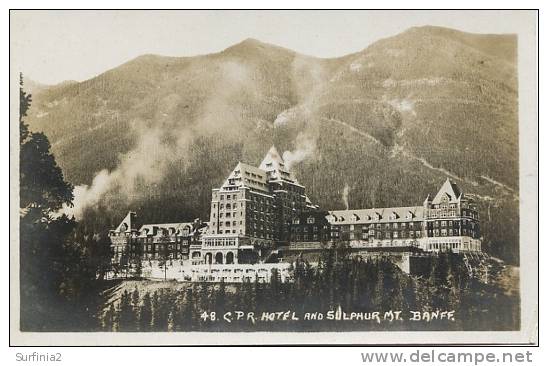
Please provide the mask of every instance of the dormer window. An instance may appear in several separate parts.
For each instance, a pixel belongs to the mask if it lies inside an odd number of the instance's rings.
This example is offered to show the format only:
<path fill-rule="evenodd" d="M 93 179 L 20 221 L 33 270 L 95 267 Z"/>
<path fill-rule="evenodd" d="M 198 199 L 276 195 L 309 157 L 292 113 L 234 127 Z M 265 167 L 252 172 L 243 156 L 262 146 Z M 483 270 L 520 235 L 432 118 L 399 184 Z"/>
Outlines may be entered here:
<path fill-rule="evenodd" d="M 307 219 L 307 223 L 310 224 L 314 224 L 315 222 L 315 218 L 313 217 L 308 217 Z"/>
<path fill-rule="evenodd" d="M 299 225 L 300 221 L 298 218 L 294 218 L 296 219 L 293 219 L 293 224 L 295 225 Z"/>

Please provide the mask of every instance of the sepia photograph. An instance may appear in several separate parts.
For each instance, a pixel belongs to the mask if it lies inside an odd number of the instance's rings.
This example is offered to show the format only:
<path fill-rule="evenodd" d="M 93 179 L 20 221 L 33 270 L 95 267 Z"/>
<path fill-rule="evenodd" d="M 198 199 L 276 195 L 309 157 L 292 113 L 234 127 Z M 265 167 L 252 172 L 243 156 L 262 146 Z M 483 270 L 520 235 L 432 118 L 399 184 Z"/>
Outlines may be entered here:
<path fill-rule="evenodd" d="M 10 337 L 14 345 L 319 344 L 457 344 L 536 344 L 538 328 L 538 216 L 537 11 L 423 10 L 316 11 L 176 10 L 14 10 L 10 12 Z"/>

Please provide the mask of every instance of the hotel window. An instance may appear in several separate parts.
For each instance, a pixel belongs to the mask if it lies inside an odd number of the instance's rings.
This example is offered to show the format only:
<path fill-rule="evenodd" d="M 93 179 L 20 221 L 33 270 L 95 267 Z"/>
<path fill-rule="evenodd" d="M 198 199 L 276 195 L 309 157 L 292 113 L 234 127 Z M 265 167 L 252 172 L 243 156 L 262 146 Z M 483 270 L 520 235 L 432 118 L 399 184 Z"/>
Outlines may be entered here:
<path fill-rule="evenodd" d="M 396 229 L 398 228 L 398 223 L 393 223 L 393 228 L 397 228 Z"/>
<path fill-rule="evenodd" d="M 441 224 L 442 227 L 446 227 L 447 226 L 447 222 L 446 221 L 442 221 Z"/>

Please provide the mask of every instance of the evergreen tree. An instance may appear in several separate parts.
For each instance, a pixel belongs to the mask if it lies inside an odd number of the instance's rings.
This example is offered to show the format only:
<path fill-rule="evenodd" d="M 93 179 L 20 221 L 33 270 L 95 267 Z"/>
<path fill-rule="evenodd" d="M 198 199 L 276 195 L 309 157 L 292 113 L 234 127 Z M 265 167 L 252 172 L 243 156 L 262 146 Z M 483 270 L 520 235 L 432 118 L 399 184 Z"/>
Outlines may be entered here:
<path fill-rule="evenodd" d="M 256 309 L 256 299 L 255 295 L 254 288 L 249 279 L 244 279 L 242 284 L 240 288 L 241 295 L 239 297 L 240 301 L 238 307 L 244 311 L 248 309 Z"/>
<path fill-rule="evenodd" d="M 152 303 L 150 293 L 146 292 L 142 299 L 142 303 L 139 310 L 139 331 L 149 331 L 151 327 L 152 319 Z"/>
<path fill-rule="evenodd" d="M 114 331 L 114 326 L 116 314 L 116 310 L 114 306 L 114 303 L 111 303 L 108 309 L 105 313 L 103 317 L 103 330 L 106 331 Z"/>
<path fill-rule="evenodd" d="M 192 330 L 193 324 L 193 318 L 195 302 L 195 298 L 194 289 L 191 287 L 186 290 L 186 291 L 180 316 L 181 329 L 189 331 Z"/>
<path fill-rule="evenodd" d="M 135 288 L 131 295 L 131 304 L 134 317 L 133 316 L 134 329 L 137 330 L 139 329 L 139 321 L 140 317 L 139 313 L 140 309 L 140 296 L 137 287 L 135 287 Z"/>
<path fill-rule="evenodd" d="M 450 284 L 448 280 L 449 270 L 449 261 L 447 253 L 440 253 L 434 261 L 434 262 L 430 276 L 429 284 L 432 290 L 432 306 L 434 310 L 445 308 L 448 302 L 448 297 L 450 290 Z"/>
<path fill-rule="evenodd" d="M 121 297 L 119 305 L 119 319 L 120 331 L 131 331 L 135 330 L 135 326 L 136 322 L 134 309 L 131 303 L 131 298 L 127 290 L 125 290 Z"/>
<path fill-rule="evenodd" d="M 221 281 L 217 290 L 215 293 L 215 305 L 216 311 L 218 314 L 222 314 L 225 312 L 226 302 L 226 295 L 227 297 L 226 290 L 226 285 L 223 279 Z"/>
<path fill-rule="evenodd" d="M 174 313 L 173 311 L 169 311 L 167 319 L 167 330 L 168 332 L 172 332 L 175 330 L 175 326 Z"/>
<path fill-rule="evenodd" d="M 152 314 L 151 327 L 153 331 L 160 331 L 162 330 L 164 314 L 162 314 L 162 308 L 160 298 L 160 296 L 156 290 L 153 294 L 151 304 L 152 302 Z"/>
<path fill-rule="evenodd" d="M 51 146 L 46 136 L 42 133 L 31 132 L 24 120 L 33 99 L 23 90 L 23 80 L 21 75 L 20 96 L 20 243 L 20 321 L 22 330 L 49 330 L 60 327 L 65 330 L 81 328 L 90 322 L 94 312 L 85 301 L 89 301 L 88 294 L 92 292 L 96 274 L 88 268 L 85 249 L 79 244 L 68 242 L 76 225 L 75 219 L 56 214 L 63 205 L 71 206 L 73 197 L 72 186 L 64 180 L 62 172 L 50 151 Z M 74 315 L 70 318 L 66 317 L 67 312 Z"/>

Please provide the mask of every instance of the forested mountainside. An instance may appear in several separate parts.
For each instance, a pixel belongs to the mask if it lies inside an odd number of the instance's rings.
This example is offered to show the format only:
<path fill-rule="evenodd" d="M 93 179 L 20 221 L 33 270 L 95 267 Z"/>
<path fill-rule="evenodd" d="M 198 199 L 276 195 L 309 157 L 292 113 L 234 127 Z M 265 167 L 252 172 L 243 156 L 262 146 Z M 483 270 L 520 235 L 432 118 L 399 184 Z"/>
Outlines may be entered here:
<path fill-rule="evenodd" d="M 448 176 L 465 191 L 475 195 L 479 202 L 485 245 L 490 253 L 513 263 L 519 262 L 518 149 L 517 38 L 513 35 L 477 35 L 436 27 L 419 27 L 374 43 L 362 51 L 336 59 L 321 59 L 305 56 L 283 48 L 248 39 L 219 53 L 193 57 L 142 56 L 89 80 L 37 87 L 33 91 L 33 103 L 27 119 L 32 130 L 44 131 L 52 143 L 52 150 L 67 179 L 76 186 L 76 213 L 97 230 L 119 222 L 128 208 L 137 211 L 142 222 L 185 221 L 197 217 L 207 218 L 212 188 L 219 186 L 239 160 L 257 165 L 273 143 L 281 151 L 314 202 L 327 209 L 345 208 L 344 191 L 350 208 L 412 205 L 421 204 L 428 193 L 434 194 Z"/>

